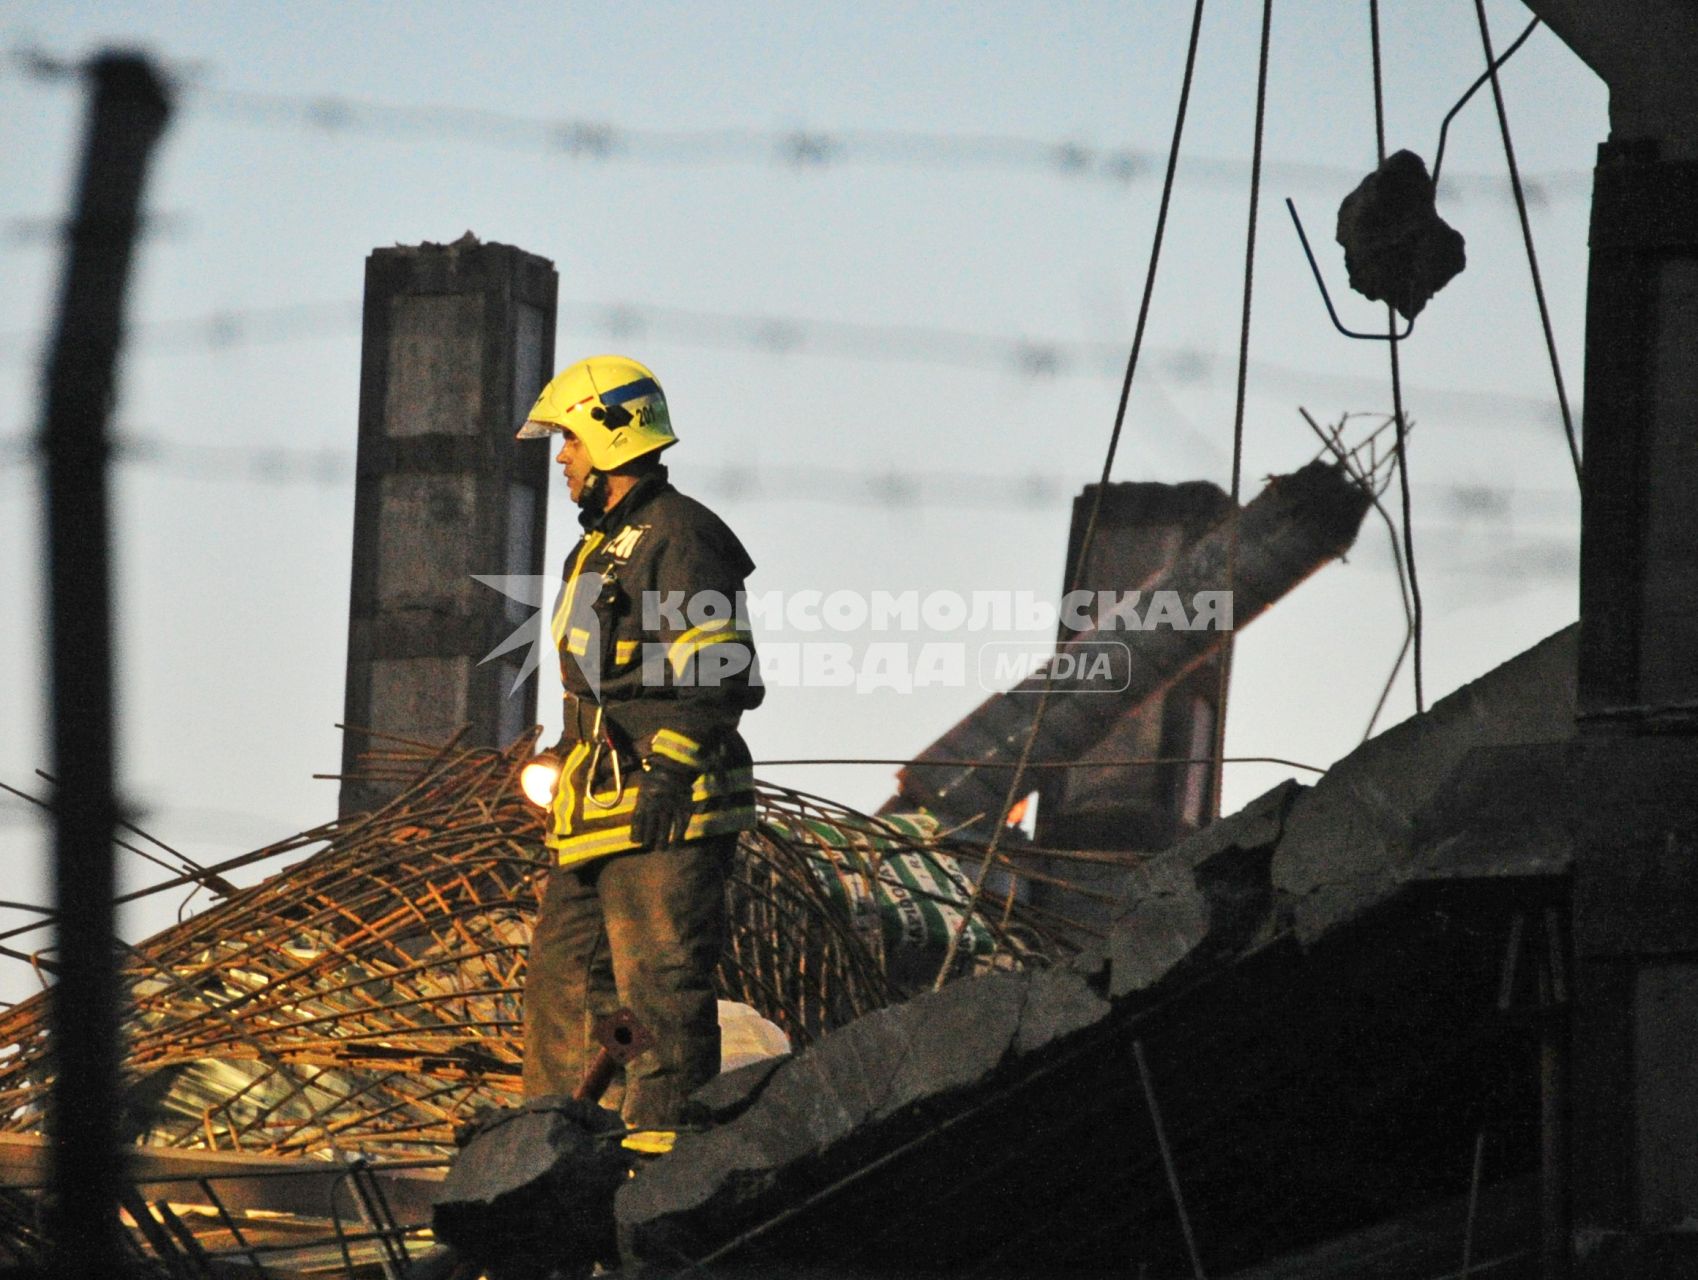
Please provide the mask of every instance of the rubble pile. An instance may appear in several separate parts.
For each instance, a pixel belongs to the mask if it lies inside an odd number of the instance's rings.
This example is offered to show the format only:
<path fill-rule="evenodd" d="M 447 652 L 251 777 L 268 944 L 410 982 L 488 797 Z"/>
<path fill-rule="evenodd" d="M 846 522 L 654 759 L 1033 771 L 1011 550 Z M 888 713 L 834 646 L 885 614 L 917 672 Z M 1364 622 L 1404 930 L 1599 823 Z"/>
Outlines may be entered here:
<path fill-rule="evenodd" d="M 502 750 L 398 744 L 367 762 L 371 775 L 405 783 L 378 811 L 332 821 L 213 868 L 220 901 L 127 951 L 122 965 L 132 1137 L 148 1145 L 291 1156 L 358 1150 L 389 1157 L 444 1155 L 458 1124 L 518 1100 L 525 951 L 544 866 L 541 812 L 523 800 L 515 778 L 534 748 L 529 736 Z M 759 827 L 744 837 L 727 892 L 732 938 L 718 974 L 721 996 L 751 1006 L 801 1045 L 903 996 L 892 974 L 905 967 L 930 979 L 970 893 L 951 848 L 924 819 L 879 819 L 791 791 L 762 786 Z M 0 1132 L 41 1132 L 51 1078 L 45 994 L 0 1013 L 0 1042 L 15 1047 L 0 1064 Z M 1001 964 L 1041 963 L 1052 949 L 1039 928 L 1016 914 L 1005 924 L 1000 902 L 972 916 L 961 972 L 997 954 Z M 249 888 L 230 885 L 246 869 L 298 858 Z"/>

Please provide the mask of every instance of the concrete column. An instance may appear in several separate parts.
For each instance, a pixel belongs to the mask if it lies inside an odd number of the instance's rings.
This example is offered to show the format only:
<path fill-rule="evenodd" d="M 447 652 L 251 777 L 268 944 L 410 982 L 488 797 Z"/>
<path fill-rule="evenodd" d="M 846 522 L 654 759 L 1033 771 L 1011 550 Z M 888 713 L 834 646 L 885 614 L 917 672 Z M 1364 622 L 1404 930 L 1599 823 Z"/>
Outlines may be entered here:
<path fill-rule="evenodd" d="M 454 244 L 376 249 L 367 260 L 345 719 L 343 773 L 356 772 L 360 753 L 385 747 L 364 729 L 435 743 L 469 723 L 466 745 L 504 745 L 535 722 L 536 676 L 511 693 L 524 651 L 481 666 L 479 660 L 534 611 L 474 581 L 472 574 L 542 574 L 549 453 L 547 440 L 516 443 L 512 436 L 553 368 L 557 275 L 549 261 L 510 246 L 480 243 L 469 234 Z M 341 812 L 369 810 L 394 791 L 381 783 L 343 782 Z"/>
<path fill-rule="evenodd" d="M 1212 768 L 1208 765 L 1161 765 L 1140 767 L 1071 769 L 1040 774 L 1035 841 L 1040 847 L 1157 852 L 1210 821 L 1214 812 Z M 1098 487 L 1090 484 L 1075 498 L 1066 562 L 1074 577 L 1063 589 L 1118 592 L 1134 590 L 1171 566 L 1179 552 L 1223 519 L 1232 505 L 1226 493 L 1208 482 L 1168 483 L 1111 483 L 1103 498 L 1089 558 L 1075 570 Z M 1110 693 L 1100 694 L 1102 716 L 1115 726 L 1088 754 L 1101 760 L 1206 757 L 1211 754 L 1219 688 L 1218 653 L 1152 699 L 1132 700 Z M 1112 907 L 1090 895 L 1122 892 L 1129 873 L 1118 867 L 1058 859 L 1046 869 L 1075 888 L 1033 881 L 1026 888 L 1031 904 L 1084 924 L 1105 925 L 1112 916 Z M 1063 623 L 1058 639 L 1063 644 L 1078 634 Z"/>
<path fill-rule="evenodd" d="M 1698 342 L 1698 159 L 1671 159 L 1660 140 L 1611 140 L 1599 148 L 1592 216 L 1584 424 L 1586 482 L 1582 498 L 1580 711 L 1592 722 L 1698 725 Z"/>
<path fill-rule="evenodd" d="M 1587 325 L 1582 522 L 1576 859 L 1573 888 L 1575 975 L 1571 1032 L 1571 1155 L 1573 1273 L 1584 1280 L 1650 1280 L 1698 1275 L 1698 951 L 1698 10 L 1685 0 L 1529 0 L 1530 6 L 1610 87 L 1611 138 L 1600 147 L 1594 190 Z"/>
<path fill-rule="evenodd" d="M 1174 766 L 1149 768 L 1079 769 L 1046 775 L 1040 788 L 1037 843 L 1065 848 L 1162 849 L 1207 822 L 1213 815 L 1212 772 L 1209 766 Z M 1194 482 L 1182 484 L 1112 483 L 1103 498 L 1089 558 L 1066 589 L 1123 592 L 1137 589 L 1172 564 L 1178 552 L 1224 519 L 1231 505 L 1228 496 L 1213 483 Z M 1103 715 L 1116 721 L 1114 729 L 1090 754 L 1099 758 L 1172 758 L 1211 754 L 1219 658 L 1209 659 L 1171 688 L 1137 706 L 1128 706 L 1111 694 L 1103 695 Z M 1066 565 L 1076 565 L 1098 486 L 1090 485 L 1075 498 Z M 1078 634 L 1062 624 L 1058 640 L 1064 644 Z"/>

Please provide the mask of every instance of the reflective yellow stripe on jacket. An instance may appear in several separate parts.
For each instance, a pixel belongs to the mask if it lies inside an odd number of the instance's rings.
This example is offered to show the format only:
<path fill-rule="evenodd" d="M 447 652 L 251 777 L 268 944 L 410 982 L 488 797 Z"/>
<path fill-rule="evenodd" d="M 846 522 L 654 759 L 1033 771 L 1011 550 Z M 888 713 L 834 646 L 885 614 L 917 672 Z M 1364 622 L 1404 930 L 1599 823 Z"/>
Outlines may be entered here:
<path fill-rule="evenodd" d="M 589 766 L 606 758 L 591 742 L 577 742 L 566 755 L 554 801 L 552 828 L 547 840 L 560 865 L 567 866 L 641 847 L 631 834 L 631 820 L 643 775 L 634 765 L 621 775 L 620 785 L 594 791 Z M 745 767 L 698 773 L 691 792 L 696 809 L 683 838 L 689 840 L 752 829 L 756 820 L 752 769 Z M 588 532 L 570 570 L 551 628 L 556 645 L 568 655 L 580 657 L 587 652 L 591 634 L 570 624 L 583 566 L 606 538 L 601 531 Z M 667 656 L 675 672 L 681 675 L 692 656 L 707 645 L 745 637 L 727 619 L 712 621 L 685 633 L 670 645 Z M 706 764 L 699 743 L 679 731 L 662 728 L 654 734 L 650 749 L 692 769 L 702 770 Z M 637 642 L 619 642 L 614 661 L 623 665 L 637 656 Z"/>
<path fill-rule="evenodd" d="M 667 658 L 675 675 L 682 677 L 690 659 L 702 649 L 715 644 L 731 641 L 749 642 L 748 634 L 736 628 L 731 618 L 709 620 L 684 632 L 668 647 Z"/>
<path fill-rule="evenodd" d="M 567 624 L 571 616 L 578 583 L 585 561 L 604 540 L 604 534 L 599 531 L 593 531 L 585 535 L 581 549 L 573 564 L 563 589 L 560 603 L 551 621 L 551 633 L 557 650 L 568 650 Z M 576 652 L 581 655 L 584 650 L 581 646 Z"/>
<path fill-rule="evenodd" d="M 642 775 L 625 778 L 622 792 L 611 787 L 588 793 L 587 767 L 592 753 L 591 743 L 578 743 L 567 756 L 555 798 L 553 830 L 546 843 L 555 851 L 558 865 L 567 866 L 640 847 L 632 835 L 631 822 Z M 697 810 L 686 829 L 685 840 L 752 829 L 756 820 L 752 769 L 746 767 L 699 775 L 692 786 L 692 798 Z"/>

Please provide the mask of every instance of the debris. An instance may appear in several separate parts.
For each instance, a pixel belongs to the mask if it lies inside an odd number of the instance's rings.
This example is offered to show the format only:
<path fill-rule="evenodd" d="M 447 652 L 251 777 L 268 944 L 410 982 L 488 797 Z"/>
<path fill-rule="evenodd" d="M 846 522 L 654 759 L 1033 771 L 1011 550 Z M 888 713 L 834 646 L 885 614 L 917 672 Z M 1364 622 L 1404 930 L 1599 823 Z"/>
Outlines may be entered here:
<path fill-rule="evenodd" d="M 612 1203 L 615 1192 L 630 1176 L 629 1160 L 613 1137 L 624 1132 L 619 1116 L 592 1103 L 556 1097 L 535 1100 L 485 1119 L 469 1133 L 433 1203 L 433 1228 L 438 1237 L 463 1259 L 480 1267 L 493 1280 L 514 1280 L 558 1274 L 563 1277 L 588 1276 L 597 1261 L 611 1261 L 617 1252 L 612 1230 Z"/>
<path fill-rule="evenodd" d="M 1459 1160 L 1485 1124 L 1499 1126 L 1493 1177 L 1517 1178 L 1537 1156 L 1536 1094 L 1526 1046 L 1493 1021 L 1505 919 L 1500 893 L 1460 894 L 1435 910 L 1431 888 L 1411 886 L 1405 868 L 1426 865 L 1423 837 L 1450 838 L 1432 807 L 1493 744 L 1551 741 L 1573 732 L 1575 631 L 1569 628 L 1353 752 L 1310 789 L 1288 782 L 1145 864 L 1107 939 L 1064 968 L 981 977 L 864 1017 L 761 1073 L 719 1083 L 712 1130 L 681 1136 L 675 1150 L 615 1195 L 623 1265 L 734 1274 L 747 1265 L 790 1276 L 905 1274 L 1107 1274 L 1119 1267 L 1153 1275 L 1192 1275 L 1140 1073 L 1129 1062 L 1133 1040 L 1142 1043 L 1208 1275 L 1227 1274 L 1387 1218 L 1403 1218 L 1455 1194 Z"/>
<path fill-rule="evenodd" d="M 1424 1054 L 1471 1025 L 1500 968 L 1500 923 L 1478 902 L 1467 928 L 1426 907 L 1425 869 L 1458 853 L 1470 877 L 1504 872 L 1503 849 L 1459 847 L 1446 805 L 1541 763 L 1527 752 L 1482 756 L 1480 747 L 1557 741 L 1572 733 L 1575 639 L 1571 628 L 1354 751 L 1309 790 L 1288 783 L 1141 867 L 1105 941 L 1069 965 L 1055 943 L 1002 955 L 1018 966 L 896 1005 L 883 963 L 821 881 L 818 848 L 795 834 L 817 820 L 842 837 L 888 832 L 879 820 L 767 787 L 760 831 L 742 845 L 727 983 L 792 1034 L 801 1051 L 722 1076 L 693 1099 L 692 1131 L 627 1182 L 612 1116 L 521 1108 L 478 1185 L 436 1201 L 497 1213 L 566 1155 L 574 1207 L 547 1215 L 553 1267 L 585 1269 L 617 1246 L 626 1264 L 761 1259 L 785 1266 L 829 1258 L 834 1266 L 1060 1274 L 1103 1270 L 1130 1247 L 1153 1274 L 1182 1274 L 1178 1237 L 1161 1224 L 1172 1203 L 1127 1054 L 1133 1036 L 1143 1043 L 1211 1274 L 1264 1258 L 1428 1201 L 1495 1098 L 1524 1099 L 1520 1050 L 1495 1035 L 1455 1040 L 1460 1052 L 1429 1063 Z M 512 787 L 530 744 L 503 752 L 392 753 L 383 764 L 411 781 L 383 813 L 329 825 L 285 847 L 328 842 L 303 863 L 136 948 L 127 963 L 133 1070 L 183 1068 L 166 1093 L 150 1145 L 244 1146 L 243 1160 L 337 1148 L 440 1153 L 456 1121 L 511 1096 L 533 813 Z M 34 1128 L 51 1066 L 35 1001 L 0 1018 L 21 1046 L 0 1076 L 11 1128 Z M 1421 1140 L 1391 1164 L 1376 1163 L 1360 1110 L 1408 1115 Z M 529 1252 L 489 1266 L 496 1277 L 541 1265 Z M 1211 1137 L 1230 1113 L 1236 1137 L 1227 1148 Z M 339 1248 L 326 1235 L 302 1247 Z"/>
<path fill-rule="evenodd" d="M 1100 1022 L 1111 1008 L 1076 974 L 1056 969 L 1024 973 L 999 973 L 947 986 L 844 1026 L 795 1058 L 777 1060 L 762 1078 L 753 1067 L 739 1084 L 752 1093 L 734 1123 L 702 1133 L 681 1134 L 675 1151 L 618 1192 L 616 1208 L 625 1260 L 690 1256 L 703 1239 L 723 1239 L 730 1224 L 755 1219 L 801 1197 L 818 1181 L 855 1164 L 864 1152 L 895 1147 L 925 1131 L 967 1097 L 980 1094 L 1009 1070 Z M 726 1111 L 729 1098 L 705 1096 L 715 1085 L 696 1097 Z"/>
<path fill-rule="evenodd" d="M 400 789 L 377 813 L 345 816 L 220 867 L 301 860 L 132 948 L 122 956 L 127 1074 L 150 1085 L 137 1091 L 136 1134 L 146 1145 L 299 1157 L 352 1149 L 392 1157 L 445 1155 L 456 1124 L 518 1100 L 525 951 L 542 862 L 542 815 L 522 798 L 515 779 L 534 749 L 528 735 L 503 750 L 407 747 L 372 753 L 363 769 Z M 743 836 L 727 889 L 731 939 L 718 975 L 721 996 L 750 1006 L 799 1046 L 901 997 L 890 970 L 909 949 L 932 958 L 967 894 L 956 859 L 924 821 L 879 819 L 778 788 L 761 788 L 759 828 Z M 0 1066 L 0 1132 L 39 1131 L 52 1078 L 44 994 L 0 1013 L 0 1043 L 17 1046 Z M 1017 940 L 999 923 L 1000 905 L 986 904 L 971 933 L 1013 966 L 1052 958 L 1054 940 L 1016 911 Z M 853 920 L 849 889 L 866 890 L 867 928 Z M 926 923 L 910 942 L 894 917 Z"/>
<path fill-rule="evenodd" d="M 1099 984 L 1111 1000 L 1154 989 L 1182 966 L 1194 968 L 1207 960 L 1234 953 L 1272 913 L 1267 861 L 1281 840 L 1288 814 L 1306 789 L 1290 780 L 1282 782 L 1235 814 L 1223 818 L 1136 871 L 1122 909 L 1105 939 L 1081 953 L 1070 966 Z"/>
<path fill-rule="evenodd" d="M 1389 156 L 1341 202 L 1335 238 L 1344 249 L 1350 286 L 1369 299 L 1389 302 L 1406 319 L 1413 320 L 1432 297 L 1466 266 L 1464 237 L 1436 215 L 1434 185 L 1420 156 L 1403 149 Z"/>
<path fill-rule="evenodd" d="M 1109 640 L 1125 649 L 1129 669 L 1114 707 L 1122 716 L 1166 689 L 1208 659 L 1222 644 L 1229 629 L 1241 629 L 1312 573 L 1350 548 L 1372 498 L 1334 463 L 1314 462 L 1292 474 L 1271 477 L 1265 489 L 1238 514 L 1236 552 L 1230 517 L 1186 547 L 1164 571 L 1144 584 L 1141 595 L 1150 602 L 1176 598 L 1191 607 L 1201 594 L 1221 592 L 1233 568 L 1227 618 L 1207 626 L 1121 625 L 1111 618 L 1081 632 L 1059 648 L 1063 654 Z M 994 695 L 921 753 L 899 776 L 900 805 L 922 806 L 952 822 L 969 822 L 979 815 L 998 812 L 1010 790 L 1009 768 L 1018 761 L 1031 730 L 1045 676 L 1039 671 L 1007 693 Z M 1084 759 L 1119 721 L 1104 715 L 1101 695 L 1075 693 L 1057 679 L 1031 757 L 1040 761 Z"/>

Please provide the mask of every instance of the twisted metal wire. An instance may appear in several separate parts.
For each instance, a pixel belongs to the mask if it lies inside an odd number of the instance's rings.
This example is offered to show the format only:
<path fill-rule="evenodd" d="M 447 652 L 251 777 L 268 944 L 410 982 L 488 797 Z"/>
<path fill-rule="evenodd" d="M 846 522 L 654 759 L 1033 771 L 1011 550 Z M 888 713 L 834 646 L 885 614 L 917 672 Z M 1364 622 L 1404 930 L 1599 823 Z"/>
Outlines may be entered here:
<path fill-rule="evenodd" d="M 130 1136 L 152 1145 L 299 1156 L 359 1149 L 391 1156 L 440 1154 L 450 1148 L 454 1129 L 480 1111 L 518 1101 L 526 948 L 546 866 L 542 812 L 522 800 L 516 776 L 535 748 L 529 735 L 503 750 L 400 745 L 371 754 L 360 775 L 402 783 L 395 797 L 374 813 L 339 819 L 267 848 L 315 852 L 121 954 Z M 993 939 L 1000 964 L 1043 964 L 1065 952 L 1064 921 L 1023 914 L 1006 924 L 967 910 L 970 891 L 956 861 L 974 847 L 860 813 L 801 791 L 762 786 L 759 827 L 743 837 L 728 886 L 729 941 L 717 975 L 720 991 L 782 1026 L 798 1046 L 904 996 L 887 929 L 845 908 L 841 877 L 860 877 L 870 898 L 894 890 L 932 901 L 942 916 L 969 911 L 977 938 Z M 44 993 L 0 1014 L 0 1130 L 40 1131 L 53 1071 Z M 921 856 L 935 872 L 936 890 L 898 888 L 892 868 L 904 856 Z M 999 861 L 1013 875 L 1054 873 L 1023 867 L 1017 854 Z M 970 973 L 993 948 L 988 943 L 956 968 Z"/>

